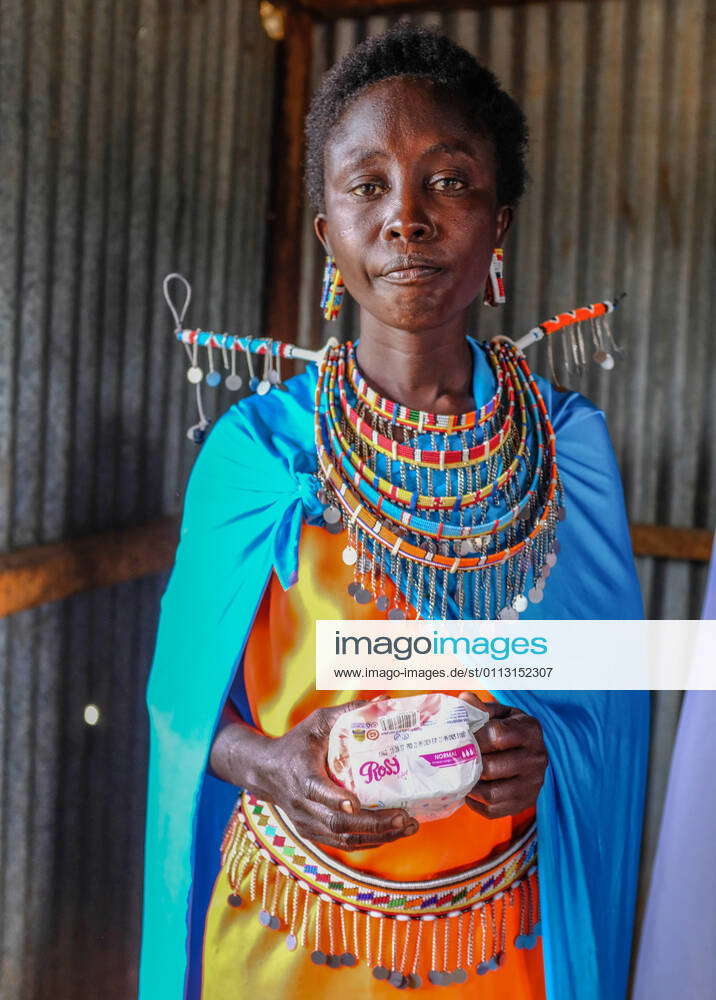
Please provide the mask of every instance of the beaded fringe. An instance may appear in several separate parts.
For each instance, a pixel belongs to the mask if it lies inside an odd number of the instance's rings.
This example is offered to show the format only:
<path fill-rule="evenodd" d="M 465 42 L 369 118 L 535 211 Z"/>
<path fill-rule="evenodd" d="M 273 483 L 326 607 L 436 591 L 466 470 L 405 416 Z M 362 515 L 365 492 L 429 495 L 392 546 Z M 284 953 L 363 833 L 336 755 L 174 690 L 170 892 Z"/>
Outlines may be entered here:
<path fill-rule="evenodd" d="M 243 907 L 246 895 L 252 904 L 260 900 L 259 923 L 267 929 L 286 932 L 285 946 L 292 952 L 299 947 L 309 950 L 312 962 L 334 969 L 366 963 L 376 979 L 384 979 L 397 988 L 418 988 L 423 983 L 418 970 L 429 964 L 428 980 L 435 986 L 466 982 L 470 970 L 481 976 L 499 968 L 505 961 L 508 908 L 519 906 L 519 932 L 513 940 L 517 949 L 535 948 L 540 930 L 538 917 L 537 870 L 535 865 L 505 890 L 486 900 L 439 915 L 428 913 L 414 915 L 363 910 L 316 890 L 297 877 L 256 844 L 251 834 L 235 813 L 227 827 L 222 845 L 222 862 L 231 890 L 226 903 L 232 907 Z"/>

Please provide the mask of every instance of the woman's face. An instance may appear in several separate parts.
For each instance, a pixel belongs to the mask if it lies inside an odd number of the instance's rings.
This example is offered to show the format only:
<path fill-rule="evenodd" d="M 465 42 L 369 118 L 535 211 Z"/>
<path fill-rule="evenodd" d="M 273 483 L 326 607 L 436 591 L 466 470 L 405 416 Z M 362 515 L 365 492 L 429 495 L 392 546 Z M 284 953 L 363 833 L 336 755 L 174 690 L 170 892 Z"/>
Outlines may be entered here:
<path fill-rule="evenodd" d="M 325 212 L 316 216 L 314 229 L 327 251 L 334 255 L 349 292 L 370 315 L 388 327 L 417 332 L 442 326 L 463 312 L 484 289 L 493 249 L 501 244 L 511 218 L 511 209 L 497 205 L 494 149 L 492 142 L 471 130 L 463 114 L 441 94 L 430 80 L 400 77 L 373 84 L 355 99 L 340 121 L 325 148 Z"/>

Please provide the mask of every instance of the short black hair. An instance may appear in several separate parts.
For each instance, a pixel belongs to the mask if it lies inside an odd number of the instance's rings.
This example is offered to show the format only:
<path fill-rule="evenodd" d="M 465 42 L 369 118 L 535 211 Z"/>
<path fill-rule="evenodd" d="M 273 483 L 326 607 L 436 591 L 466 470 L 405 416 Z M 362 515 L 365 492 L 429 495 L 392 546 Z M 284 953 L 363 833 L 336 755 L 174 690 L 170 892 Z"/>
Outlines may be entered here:
<path fill-rule="evenodd" d="M 306 144 L 305 185 L 310 202 L 317 211 L 324 210 L 324 149 L 330 134 L 350 104 L 364 88 L 387 78 L 405 76 L 430 79 L 449 96 L 458 100 L 478 132 L 490 138 L 495 145 L 498 204 L 515 206 L 524 192 L 527 179 L 525 161 L 528 138 L 527 124 L 521 108 L 501 87 L 495 75 L 477 62 L 470 53 L 436 30 L 401 21 L 383 33 L 366 39 L 325 73 L 310 105 L 305 124 Z"/>

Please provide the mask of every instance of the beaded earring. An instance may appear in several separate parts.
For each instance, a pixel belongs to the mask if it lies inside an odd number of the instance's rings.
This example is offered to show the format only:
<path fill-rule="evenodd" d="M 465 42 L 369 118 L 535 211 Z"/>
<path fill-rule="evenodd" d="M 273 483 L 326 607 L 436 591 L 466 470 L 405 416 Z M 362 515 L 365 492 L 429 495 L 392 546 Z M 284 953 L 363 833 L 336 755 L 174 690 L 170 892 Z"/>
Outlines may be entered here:
<path fill-rule="evenodd" d="M 344 291 L 344 285 L 341 273 L 332 255 L 328 254 L 325 259 L 320 307 L 326 320 L 337 320 L 342 304 Z"/>
<path fill-rule="evenodd" d="M 503 252 L 502 248 L 496 248 L 493 252 L 488 278 L 486 284 L 483 303 L 495 307 L 506 302 L 503 275 Z"/>

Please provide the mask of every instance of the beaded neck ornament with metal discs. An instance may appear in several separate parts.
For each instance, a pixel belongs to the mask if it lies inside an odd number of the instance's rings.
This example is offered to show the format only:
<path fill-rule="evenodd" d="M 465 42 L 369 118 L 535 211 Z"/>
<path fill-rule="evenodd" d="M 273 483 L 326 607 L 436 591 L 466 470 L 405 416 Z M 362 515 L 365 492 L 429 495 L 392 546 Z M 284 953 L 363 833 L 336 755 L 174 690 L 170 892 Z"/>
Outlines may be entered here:
<path fill-rule="evenodd" d="M 538 603 L 558 551 L 556 524 L 564 515 L 563 496 L 556 463 L 554 434 L 542 396 L 520 350 L 510 343 L 497 340 L 481 346 L 495 375 L 495 394 L 481 409 L 454 417 L 413 410 L 378 395 L 360 374 L 351 342 L 329 348 L 319 369 L 315 400 L 315 436 L 325 522 L 329 530 L 349 532 L 343 560 L 356 568 L 348 591 L 361 605 L 372 602 L 390 618 L 446 616 L 448 594 L 453 593 L 459 617 L 515 619 L 531 602 Z M 403 601 L 391 607 L 384 583 L 387 574 L 396 582 Z"/>
<path fill-rule="evenodd" d="M 333 338 L 318 351 L 271 339 L 185 328 L 182 323 L 191 299 L 191 287 L 184 277 L 173 272 L 164 279 L 163 291 L 175 323 L 174 334 L 188 354 L 187 380 L 195 387 L 199 422 L 189 428 L 186 436 L 201 445 L 210 424 L 202 404 L 201 385 L 237 392 L 243 384 L 236 361 L 245 355 L 250 389 L 260 395 L 285 389 L 281 376 L 280 359 L 302 359 L 319 367 L 315 399 L 315 440 L 325 527 L 332 532 L 349 532 L 342 558 L 355 569 L 349 592 L 359 604 L 374 604 L 390 618 L 448 618 L 511 619 L 543 599 L 545 584 L 558 555 L 557 522 L 566 515 L 555 455 L 555 437 L 543 399 L 522 351 L 547 337 L 553 382 L 561 389 L 562 378 L 553 345 L 555 333 L 562 333 L 562 370 L 580 376 L 588 360 L 583 327 L 591 330 L 594 362 L 609 371 L 621 352 L 606 321 L 620 300 L 606 300 L 554 315 L 514 342 L 503 336 L 481 346 L 495 377 L 495 390 L 490 400 L 478 410 L 458 416 L 420 412 L 383 398 L 368 385 L 358 369 L 352 343 L 341 345 Z M 175 279 L 185 287 L 185 299 L 181 309 L 173 303 L 168 286 Z M 199 349 L 205 350 L 209 373 L 205 376 Z M 256 374 L 252 354 L 260 359 L 263 375 Z M 396 584 L 394 598 L 389 597 L 388 577 Z"/>

